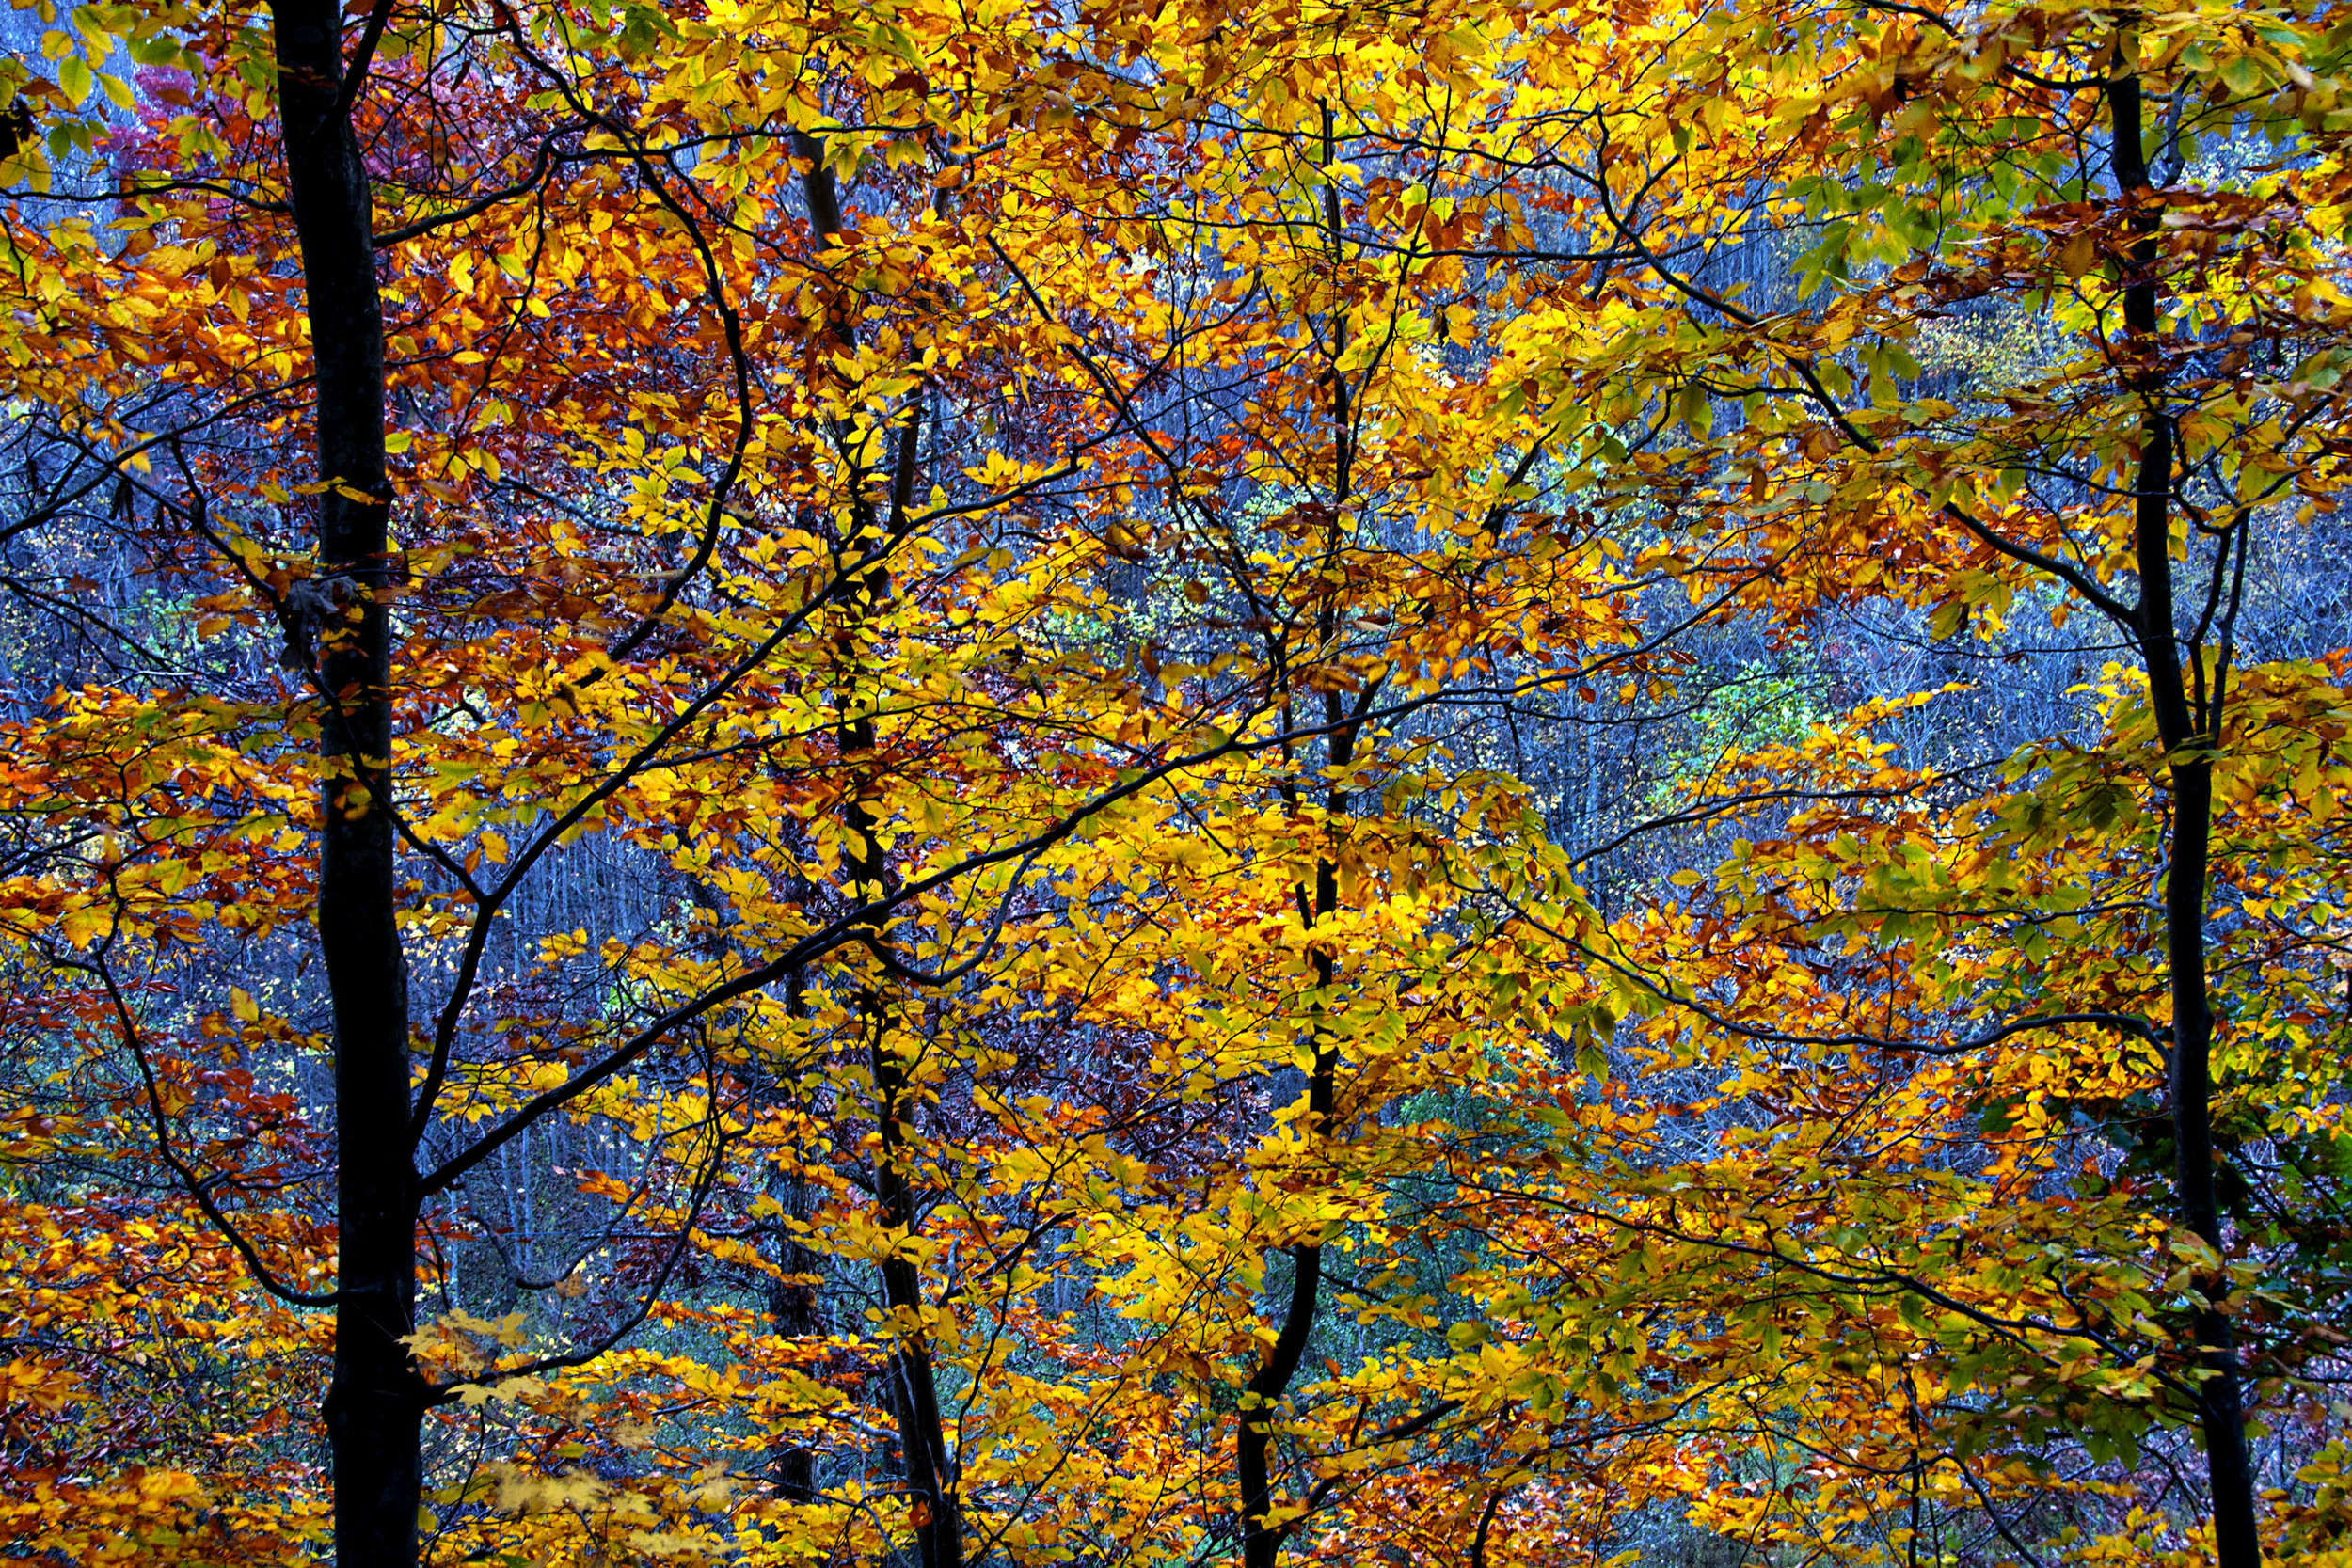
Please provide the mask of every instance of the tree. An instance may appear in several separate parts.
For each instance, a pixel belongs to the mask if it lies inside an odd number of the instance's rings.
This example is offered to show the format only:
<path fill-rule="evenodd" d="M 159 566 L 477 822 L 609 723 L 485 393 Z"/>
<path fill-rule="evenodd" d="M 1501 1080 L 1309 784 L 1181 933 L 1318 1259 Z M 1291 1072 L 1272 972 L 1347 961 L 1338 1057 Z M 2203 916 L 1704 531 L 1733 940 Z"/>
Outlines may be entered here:
<path fill-rule="evenodd" d="M 2258 1498 L 2244 1437 L 2249 1374 L 2235 1344 L 2250 1256 L 2273 1222 L 2222 1219 L 2233 1173 L 2217 1150 L 2241 1140 L 2301 1140 L 2263 1106 L 2265 1040 L 2309 1027 L 2296 968 L 2260 956 L 2303 938 L 2226 925 L 2253 865 L 2325 865 L 2338 774 L 2336 672 L 2293 659 L 2247 667 L 2261 549 L 2329 509 L 2335 487 L 2335 288 L 2317 217 L 2333 199 L 2334 44 L 2295 16 L 2136 9 L 2095 18 L 2026 7 L 1960 16 L 1869 7 L 1795 11 L 1724 33 L 1582 172 L 1597 225 L 1620 237 L 1693 334 L 1668 367 L 1602 352 L 1565 363 L 1661 402 L 1677 380 L 1693 444 L 1661 460 L 1696 521 L 1780 559 L 1772 612 L 1800 625 L 1826 604 L 1886 597 L 1933 611 L 1931 633 L 1994 632 L 2018 601 L 2088 610 L 2126 639 L 2137 670 L 2108 673 L 2103 724 L 2014 752 L 1990 797 L 1948 768 L 1906 774 L 1847 734 L 1760 759 L 1755 793 L 1826 792 L 1772 843 L 1724 863 L 1719 913 L 1641 954 L 1638 990 L 1698 1009 L 1701 1032 L 1865 1061 L 1888 1051 L 1969 1058 L 1978 1085 L 1939 1091 L 2047 1148 L 2029 1167 L 2058 1176 L 2054 1102 L 2103 1120 L 2147 1098 L 2161 1061 L 2160 1124 L 2139 1112 L 2132 1159 L 2085 1166 L 2082 1219 L 2106 1225 L 2126 1193 L 2184 1248 L 2170 1329 L 2134 1307 L 2091 1308 L 2058 1279 L 2050 1327 L 2087 1340 L 2112 1377 L 2138 1365 L 2110 1326 L 2170 1369 L 2157 1409 L 2194 1419 L 2206 1454 L 2218 1561 L 2258 1562 Z M 2040 314 L 2056 336 L 2014 372 L 1935 385 L 1916 351 L 1957 315 Z M 1729 233 L 1820 225 L 1795 272 L 1819 303 L 1740 298 L 1715 279 L 1710 210 Z M 2137 1226 L 2102 1243 L 2089 1230 L 2071 1242 L 2112 1281 L 2141 1279 Z M 1756 970 L 1711 991 L 1695 962 L 1730 936 Z M 1853 1275 L 1935 1295 L 1955 1292 L 1931 1270 L 1911 1284 L 1840 1247 Z M 2235 1107 L 2216 1097 L 2217 1050 L 2252 1074 Z M 2280 800 L 2281 734 L 2296 733 L 2295 805 Z M 1654 467 L 1628 476 L 1627 504 L 1654 505 Z M 1709 440 L 1709 413 L 1737 398 L 1738 427 Z M 2130 888 L 2150 888 L 2162 922 L 2147 927 Z M 2217 818 L 2217 768 L 2240 805 Z M 1822 1010 L 1792 1029 L 1791 1007 L 1818 994 Z M 2116 1391 L 2145 1409 L 2141 1370 Z"/>
<path fill-rule="evenodd" d="M 10 1498 L 42 1530 L 101 1496 L 171 1519 L 142 1549 L 285 1560 L 318 1525 L 282 1501 L 314 1462 L 298 1419 L 226 1461 L 159 1427 L 102 1451 L 78 1433 L 106 1337 L 65 1334 L 41 1291 L 112 1300 L 153 1254 L 188 1293 L 127 1334 L 256 1344 L 325 1399 L 338 1562 L 533 1555 L 912 1560 L 1380 1556 L 1536 1563 L 1696 1533 L 1854 1562 L 2050 1545 L 2123 1560 L 2185 1507 L 2130 1472 L 2185 1425 L 2202 1435 L 2218 1560 L 2261 1560 L 2245 1397 L 2314 1410 L 2339 1231 L 2265 1190 L 2263 1167 L 2333 1203 L 2341 665 L 2257 651 L 2264 540 L 2334 526 L 2333 44 L 2290 15 L 1605 5 L 1359 8 L 384 5 L 85 8 L 7 77 L 35 124 L 10 134 L 11 667 L 56 670 L 10 726 L 11 1275 L 26 1336 Z M 1979 656 L 2098 690 L 2074 709 L 1949 681 Z M 49 1237 L 69 1210 L 135 1239 L 103 1263 Z M 2268 1528 L 2324 1542 L 2334 1503 L 2291 1486 Z M 216 1430 L 261 1392 L 206 1363 Z"/>

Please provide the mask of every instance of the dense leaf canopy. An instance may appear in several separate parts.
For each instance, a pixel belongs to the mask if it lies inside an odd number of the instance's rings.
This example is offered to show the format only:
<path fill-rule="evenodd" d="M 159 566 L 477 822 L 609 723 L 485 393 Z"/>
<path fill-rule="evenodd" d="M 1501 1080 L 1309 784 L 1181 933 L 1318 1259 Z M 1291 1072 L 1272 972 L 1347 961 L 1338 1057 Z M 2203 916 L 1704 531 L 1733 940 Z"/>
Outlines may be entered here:
<path fill-rule="evenodd" d="M 0 1562 L 37 1564 L 2189 1564 L 2348 1563 L 2352 712 L 2347 675 L 2352 17 L 2317 5 L 2048 0 L 18 0 L 0 99 Z"/>

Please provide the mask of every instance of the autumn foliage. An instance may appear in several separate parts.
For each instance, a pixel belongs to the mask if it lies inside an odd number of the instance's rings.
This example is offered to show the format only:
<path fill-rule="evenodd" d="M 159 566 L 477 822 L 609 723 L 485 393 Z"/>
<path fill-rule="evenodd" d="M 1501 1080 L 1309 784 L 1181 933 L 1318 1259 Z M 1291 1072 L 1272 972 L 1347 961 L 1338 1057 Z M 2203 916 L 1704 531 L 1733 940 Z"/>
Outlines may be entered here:
<path fill-rule="evenodd" d="M 0 72 L 0 1562 L 36 1564 L 801 1563 L 2171 1564 L 2352 1561 L 2344 1415 L 2352 641 L 2344 626 L 2352 22 L 2325 8 L 2209 3 L 1088 0 L 36 0 Z"/>

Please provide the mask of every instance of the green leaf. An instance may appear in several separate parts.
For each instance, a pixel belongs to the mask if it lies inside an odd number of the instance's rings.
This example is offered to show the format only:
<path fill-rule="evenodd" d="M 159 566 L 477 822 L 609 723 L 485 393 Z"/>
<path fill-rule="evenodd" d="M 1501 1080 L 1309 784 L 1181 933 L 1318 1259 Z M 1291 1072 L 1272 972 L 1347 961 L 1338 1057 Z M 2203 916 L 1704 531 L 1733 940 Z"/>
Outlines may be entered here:
<path fill-rule="evenodd" d="M 1678 397 L 1678 414 L 1695 439 L 1705 440 L 1710 436 L 1712 416 L 1711 404 L 1705 388 L 1691 382 L 1682 388 Z"/>
<path fill-rule="evenodd" d="M 1578 1048 L 1576 1058 L 1579 1072 L 1597 1082 L 1605 1082 L 1609 1076 L 1609 1063 L 1605 1053 L 1598 1041 L 1589 1037 Z"/>
<path fill-rule="evenodd" d="M 2269 85 L 2267 73 L 2261 64 L 2251 56 L 2240 55 L 2225 63 L 2219 72 L 2223 83 L 2233 92 L 2243 97 L 2261 94 Z"/>

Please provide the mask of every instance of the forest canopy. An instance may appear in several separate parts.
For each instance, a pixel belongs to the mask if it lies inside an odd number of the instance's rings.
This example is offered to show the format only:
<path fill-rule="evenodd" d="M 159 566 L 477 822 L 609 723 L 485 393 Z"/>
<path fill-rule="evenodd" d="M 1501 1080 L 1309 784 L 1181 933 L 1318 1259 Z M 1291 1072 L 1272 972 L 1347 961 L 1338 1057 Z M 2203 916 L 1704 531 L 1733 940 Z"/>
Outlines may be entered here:
<path fill-rule="evenodd" d="M 13 0 L 0 109 L 0 1562 L 38 1568 L 1407 1565 L 1462 1568 L 2352 1564 L 2352 553 L 2351 12 L 2248 0 Z"/>

